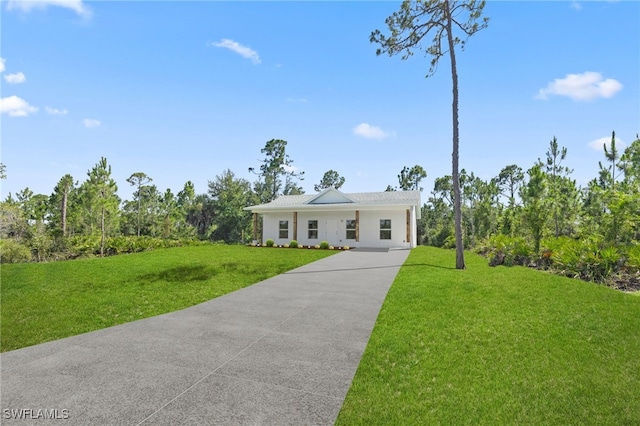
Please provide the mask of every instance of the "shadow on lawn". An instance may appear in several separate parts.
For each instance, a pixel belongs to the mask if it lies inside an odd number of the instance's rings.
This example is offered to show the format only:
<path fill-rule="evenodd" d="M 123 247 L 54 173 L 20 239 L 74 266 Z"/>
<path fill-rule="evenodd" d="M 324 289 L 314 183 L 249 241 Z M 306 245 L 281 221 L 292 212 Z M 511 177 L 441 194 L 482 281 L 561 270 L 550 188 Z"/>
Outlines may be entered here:
<path fill-rule="evenodd" d="M 215 268 L 203 265 L 192 265 L 188 266 L 184 265 L 175 267 L 149 274 L 140 275 L 139 279 L 153 282 L 157 281 L 178 282 L 206 281 L 219 272 Z"/>

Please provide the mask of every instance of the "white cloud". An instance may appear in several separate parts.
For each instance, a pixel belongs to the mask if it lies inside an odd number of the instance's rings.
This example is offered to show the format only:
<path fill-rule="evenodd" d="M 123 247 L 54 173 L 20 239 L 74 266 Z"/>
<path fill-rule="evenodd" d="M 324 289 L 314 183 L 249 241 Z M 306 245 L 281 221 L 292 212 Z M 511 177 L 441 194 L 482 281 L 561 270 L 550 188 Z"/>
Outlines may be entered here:
<path fill-rule="evenodd" d="M 0 58 L 0 72 L 4 72 L 5 68 L 5 60 L 4 58 Z"/>
<path fill-rule="evenodd" d="M 287 96 L 286 101 L 294 103 L 308 103 L 308 100 L 305 98 L 294 98 L 288 97 Z"/>
<path fill-rule="evenodd" d="M 72 10 L 82 17 L 87 18 L 91 17 L 91 10 L 84 4 L 82 0 L 9 0 L 7 6 L 7 10 L 19 9 L 24 12 L 29 12 L 34 9 L 45 9 L 49 6 L 56 6 L 66 8 Z"/>
<path fill-rule="evenodd" d="M 383 139 L 390 136 L 390 134 L 384 131 L 379 127 L 371 125 L 367 123 L 362 123 L 353 128 L 353 134 L 364 137 L 370 139 Z"/>
<path fill-rule="evenodd" d="M 29 105 L 27 101 L 14 95 L 15 96 L 4 97 L 6 98 L 0 98 L 0 113 L 5 113 L 12 117 L 19 117 L 28 116 L 29 114 L 37 112 L 38 108 Z"/>
<path fill-rule="evenodd" d="M 238 54 L 247 59 L 249 59 L 255 64 L 260 64 L 261 61 L 257 52 L 250 48 L 246 46 L 240 44 L 232 40 L 228 39 L 223 39 L 219 42 L 211 42 L 210 44 L 216 47 L 226 48 Z"/>
<path fill-rule="evenodd" d="M 19 73 L 9 74 L 5 75 L 4 78 L 7 83 L 14 84 L 18 84 L 22 83 L 26 81 L 26 76 L 21 72 L 17 72 Z"/>
<path fill-rule="evenodd" d="M 564 79 L 556 79 L 552 82 L 548 84 L 546 88 L 540 89 L 535 98 L 544 100 L 548 99 L 548 95 L 566 96 L 577 101 L 585 101 L 601 97 L 606 98 L 610 98 L 623 88 L 622 84 L 614 79 L 604 79 L 600 73 L 587 71 L 581 74 L 568 74 Z"/>
<path fill-rule="evenodd" d="M 574 0 L 571 3 L 571 7 L 576 10 L 579 11 L 583 9 L 582 5 L 578 2 L 578 1 Z"/>
<path fill-rule="evenodd" d="M 48 114 L 53 115 L 67 115 L 68 111 L 67 109 L 59 109 L 46 106 L 45 109 Z"/>
<path fill-rule="evenodd" d="M 612 148 L 611 147 L 611 136 L 604 136 L 606 137 L 599 138 L 588 143 L 587 145 L 591 148 L 597 151 L 604 151 L 604 145 L 606 144 L 608 149 Z M 624 141 L 616 137 L 615 141 L 617 150 L 621 150 L 626 145 Z"/>
<path fill-rule="evenodd" d="M 102 123 L 98 120 L 94 119 L 84 119 L 83 122 L 85 127 L 88 128 L 95 128 L 100 126 L 101 124 Z"/>

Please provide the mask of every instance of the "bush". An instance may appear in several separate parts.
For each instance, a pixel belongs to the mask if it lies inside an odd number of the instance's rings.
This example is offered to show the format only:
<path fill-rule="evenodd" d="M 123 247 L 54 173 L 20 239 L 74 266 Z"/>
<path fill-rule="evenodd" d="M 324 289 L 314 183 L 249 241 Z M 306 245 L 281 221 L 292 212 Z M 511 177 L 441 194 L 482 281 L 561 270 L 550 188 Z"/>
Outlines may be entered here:
<path fill-rule="evenodd" d="M 161 248 L 167 248 L 208 244 L 210 243 L 188 238 L 182 239 L 173 239 L 157 238 L 146 236 L 117 236 L 106 238 L 105 245 L 104 255 L 108 256 L 149 251 Z M 67 246 L 68 246 L 67 258 L 75 258 L 92 256 L 96 256 L 100 254 L 100 236 L 77 236 L 69 238 Z"/>
<path fill-rule="evenodd" d="M 600 283 L 604 282 L 624 264 L 624 260 L 617 248 L 606 244 L 598 237 L 576 240 L 564 237 L 544 240 L 545 251 L 552 261 L 551 268 L 562 275 Z"/>
<path fill-rule="evenodd" d="M 322 249 L 329 249 L 330 246 L 328 242 L 326 241 L 322 241 L 320 244 L 319 248 Z"/>
<path fill-rule="evenodd" d="M 68 254 L 69 258 L 74 258 L 87 257 L 99 254 L 100 250 L 100 236 L 90 235 L 86 235 L 84 236 L 76 236 L 69 238 L 68 250 L 69 250 Z"/>
<path fill-rule="evenodd" d="M 448 249 L 455 249 L 456 246 L 455 241 L 455 235 L 448 235 L 444 240 L 441 246 L 441 248 Z"/>
<path fill-rule="evenodd" d="M 0 239 L 0 263 L 12 263 L 29 262 L 31 259 L 31 252 L 30 248 L 13 240 L 9 239 Z"/>
<path fill-rule="evenodd" d="M 289 247 L 292 248 L 297 248 L 298 246 L 298 242 L 296 240 L 292 240 L 291 242 L 290 240 Z"/>
<path fill-rule="evenodd" d="M 268 247 L 273 247 L 274 245 L 274 240 L 272 239 L 268 239 L 267 241 L 266 239 L 265 245 Z"/>
<path fill-rule="evenodd" d="M 489 265 L 494 266 L 503 265 L 507 266 L 520 265 L 527 265 L 530 261 L 531 253 L 531 249 L 526 240 L 521 237 L 512 237 L 500 234 L 490 237 L 486 245 L 482 250 L 489 256 Z"/>
<path fill-rule="evenodd" d="M 629 268 L 635 271 L 640 271 L 640 245 L 634 245 L 627 250 L 626 255 L 626 263 Z"/>

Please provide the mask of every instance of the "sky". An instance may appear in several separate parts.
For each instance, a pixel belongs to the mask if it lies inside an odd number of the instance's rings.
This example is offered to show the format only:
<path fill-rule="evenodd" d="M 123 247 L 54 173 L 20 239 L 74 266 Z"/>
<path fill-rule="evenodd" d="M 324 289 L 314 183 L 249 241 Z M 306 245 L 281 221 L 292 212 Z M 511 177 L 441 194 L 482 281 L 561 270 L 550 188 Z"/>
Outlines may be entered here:
<path fill-rule="evenodd" d="M 443 57 L 434 75 L 425 79 L 430 61 L 419 49 L 408 60 L 376 54 L 377 45 L 368 40 L 375 28 L 388 35 L 385 18 L 398 9 L 401 2 L 327 1 L 322 2 L 118 1 L 44 0 L 33 2 L 2 0 L 0 4 L 0 112 L 1 162 L 6 165 L 7 178 L 1 182 L 1 199 L 28 187 L 34 192 L 49 195 L 62 176 L 69 174 L 82 183 L 101 157 L 107 158 L 122 199 L 131 199 L 134 189 L 125 180 L 136 171 L 148 174 L 160 191 L 179 192 L 190 179 L 198 193 L 207 193 L 207 184 L 229 168 L 239 179 L 258 180 L 247 168 L 258 168 L 264 156 L 260 151 L 271 138 L 287 140 L 287 152 L 296 171 L 305 173 L 301 186 L 309 194 L 328 169 L 346 177 L 343 192 L 384 191 L 387 185 L 398 186 L 398 175 L 404 166 L 421 165 L 429 175 L 422 183 L 424 202 L 428 198 L 434 179 L 451 174 L 452 127 L 450 62 Z M 526 170 L 544 156 L 553 137 L 569 151 L 564 164 L 574 170 L 572 176 L 582 187 L 598 174 L 598 162 L 604 160 L 602 145 L 615 130 L 619 149 L 631 143 L 640 131 L 640 1 L 489 1 L 483 12 L 490 19 L 488 27 L 470 38 L 464 51 L 456 50 L 460 92 L 460 167 L 488 181 L 504 167 L 514 163 Z"/>

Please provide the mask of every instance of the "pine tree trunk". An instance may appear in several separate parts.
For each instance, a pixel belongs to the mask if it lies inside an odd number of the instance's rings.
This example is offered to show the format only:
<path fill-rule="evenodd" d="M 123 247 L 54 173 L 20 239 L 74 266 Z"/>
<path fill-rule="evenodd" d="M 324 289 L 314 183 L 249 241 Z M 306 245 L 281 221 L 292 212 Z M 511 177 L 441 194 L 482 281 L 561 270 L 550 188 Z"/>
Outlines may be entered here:
<path fill-rule="evenodd" d="M 454 194 L 454 210 L 455 232 L 456 258 L 456 269 L 465 269 L 464 252 L 462 233 L 462 223 L 461 200 L 459 176 L 459 130 L 458 107 L 458 80 L 455 53 L 455 47 L 452 32 L 452 18 L 450 14 L 451 8 L 449 1 L 446 2 L 447 26 L 447 35 L 451 65 L 453 96 L 452 108 L 453 124 L 453 141 L 452 164 L 452 175 Z"/>
<path fill-rule="evenodd" d="M 105 236 L 105 209 L 106 208 L 102 207 L 101 214 L 101 241 L 100 254 L 102 258 L 104 256 Z"/>
<path fill-rule="evenodd" d="M 67 220 L 67 210 L 68 196 L 68 192 L 65 190 L 63 193 L 63 197 L 61 209 L 62 223 L 62 236 L 64 237 L 66 236 Z"/>
<path fill-rule="evenodd" d="M 141 198 L 140 200 L 141 195 L 140 184 L 138 187 L 138 198 L 137 225 L 137 236 L 140 237 L 140 224 L 141 206 Z"/>

